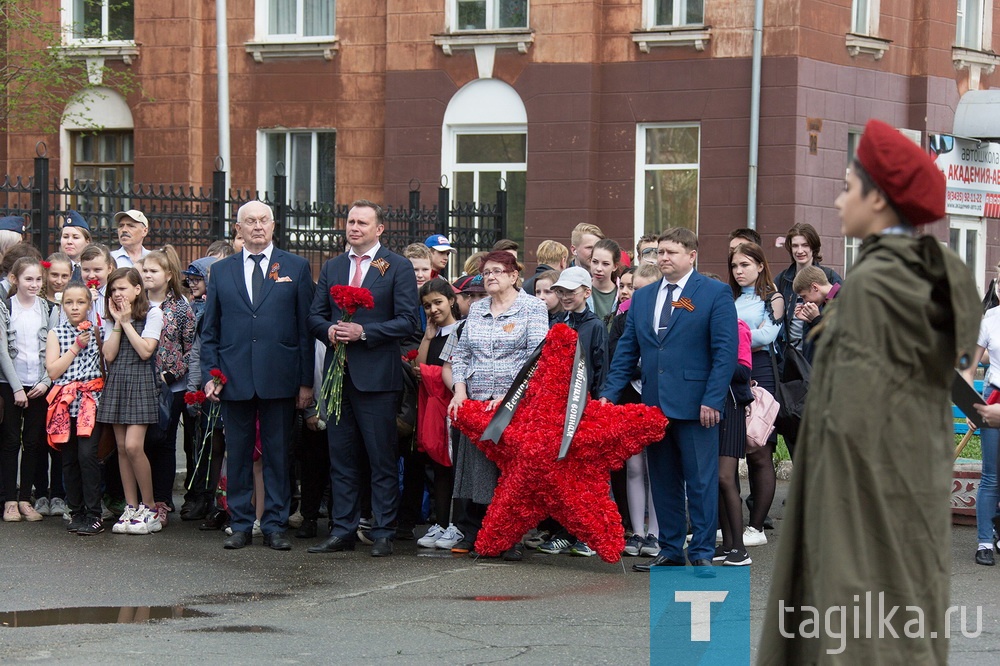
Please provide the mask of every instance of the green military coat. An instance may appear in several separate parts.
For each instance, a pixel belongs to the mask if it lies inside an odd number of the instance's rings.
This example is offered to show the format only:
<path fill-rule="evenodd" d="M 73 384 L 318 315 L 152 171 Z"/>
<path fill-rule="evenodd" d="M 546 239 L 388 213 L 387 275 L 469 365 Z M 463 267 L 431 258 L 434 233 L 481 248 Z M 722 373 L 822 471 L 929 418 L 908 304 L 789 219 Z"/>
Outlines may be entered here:
<path fill-rule="evenodd" d="M 823 318 L 808 398 L 797 442 L 796 457 L 758 659 L 759 664 L 845 663 L 854 665 L 946 663 L 948 647 L 944 628 L 950 581 L 950 496 L 953 456 L 950 390 L 956 364 L 967 363 L 975 345 L 982 308 L 971 273 L 957 256 L 932 237 L 871 236 L 861 245 L 860 258 Z M 923 638 L 907 638 L 918 629 L 908 605 L 923 610 Z M 884 625 L 880 621 L 894 605 L 900 608 Z M 855 615 L 858 619 L 858 638 L 854 637 Z"/>

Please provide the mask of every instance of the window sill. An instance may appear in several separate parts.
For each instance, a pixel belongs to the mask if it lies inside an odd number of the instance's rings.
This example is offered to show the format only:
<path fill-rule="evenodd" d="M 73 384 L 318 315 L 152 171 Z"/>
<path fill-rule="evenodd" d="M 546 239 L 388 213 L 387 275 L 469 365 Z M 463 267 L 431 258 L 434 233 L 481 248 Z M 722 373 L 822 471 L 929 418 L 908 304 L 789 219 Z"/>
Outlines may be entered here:
<path fill-rule="evenodd" d="M 321 58 L 330 62 L 339 50 L 339 40 L 336 36 L 290 41 L 251 41 L 245 43 L 246 52 L 252 55 L 255 62 L 261 63 L 267 60 L 283 58 Z"/>
<path fill-rule="evenodd" d="M 632 33 L 633 42 L 637 44 L 640 51 L 648 54 L 653 47 L 678 47 L 693 46 L 696 51 L 704 51 L 706 45 L 711 37 L 711 26 L 695 25 L 669 28 L 652 28 L 648 30 L 636 31 Z"/>
<path fill-rule="evenodd" d="M 478 46 L 492 46 L 498 48 L 515 48 L 522 54 L 527 53 L 528 46 L 533 43 L 533 31 L 529 29 L 493 30 L 450 32 L 435 35 L 435 45 L 440 46 L 445 55 L 451 56 L 455 50 L 466 49 L 474 49 Z"/>
<path fill-rule="evenodd" d="M 1000 55 L 990 51 L 980 51 L 957 46 L 952 46 L 952 58 L 954 66 L 956 70 L 969 69 L 973 66 L 981 67 L 982 73 L 991 74 L 1000 61 Z"/>
<path fill-rule="evenodd" d="M 90 40 L 70 42 L 61 47 L 60 51 L 66 58 L 91 60 L 101 58 L 105 60 L 121 60 L 127 65 L 131 65 L 133 61 L 139 54 L 139 46 L 133 41 L 105 41 Z"/>
<path fill-rule="evenodd" d="M 851 57 L 856 57 L 860 54 L 871 54 L 876 61 L 880 61 L 891 44 L 891 40 L 869 35 L 865 35 L 854 33 L 846 33 L 846 48 Z"/>

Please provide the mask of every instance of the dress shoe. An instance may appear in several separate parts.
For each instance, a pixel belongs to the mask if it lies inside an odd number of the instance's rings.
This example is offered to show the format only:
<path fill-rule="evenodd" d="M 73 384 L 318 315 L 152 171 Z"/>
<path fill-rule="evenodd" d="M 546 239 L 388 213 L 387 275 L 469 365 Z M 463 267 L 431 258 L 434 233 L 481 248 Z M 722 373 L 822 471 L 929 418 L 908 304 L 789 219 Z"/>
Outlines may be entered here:
<path fill-rule="evenodd" d="M 375 539 L 371 549 L 371 557 L 383 557 L 392 555 L 393 549 L 392 541 L 385 537 L 380 537 Z"/>
<path fill-rule="evenodd" d="M 317 521 L 314 519 L 303 519 L 303 521 L 296 532 L 295 537 L 300 539 L 309 538 L 315 538 L 317 535 Z"/>
<path fill-rule="evenodd" d="M 250 544 L 251 542 L 251 532 L 234 531 L 232 535 L 226 538 L 223 543 L 224 549 L 240 549 Z"/>
<path fill-rule="evenodd" d="M 650 572 L 653 567 L 666 566 L 685 566 L 684 562 L 673 560 L 662 554 L 660 554 L 643 564 L 635 564 L 632 566 L 632 570 L 638 572 Z"/>
<path fill-rule="evenodd" d="M 184 503 L 181 508 L 180 515 L 182 521 L 191 521 L 204 519 L 209 515 L 210 505 L 209 499 L 203 496 L 200 496 Z"/>
<path fill-rule="evenodd" d="M 287 551 L 292 549 L 292 544 L 283 531 L 270 534 L 265 534 L 263 538 L 264 544 L 274 550 Z"/>
<path fill-rule="evenodd" d="M 975 559 L 976 564 L 987 566 L 995 566 L 995 560 L 993 550 L 988 548 L 981 548 L 976 552 Z"/>
<path fill-rule="evenodd" d="M 330 536 L 327 540 L 315 546 L 308 548 L 306 552 L 313 553 L 330 553 L 344 551 L 353 551 L 355 548 L 355 542 L 339 536 Z"/>
<path fill-rule="evenodd" d="M 197 528 L 202 531 L 209 531 L 218 530 L 222 528 L 228 520 L 228 515 L 226 511 L 218 510 L 210 514 L 205 521 Z"/>

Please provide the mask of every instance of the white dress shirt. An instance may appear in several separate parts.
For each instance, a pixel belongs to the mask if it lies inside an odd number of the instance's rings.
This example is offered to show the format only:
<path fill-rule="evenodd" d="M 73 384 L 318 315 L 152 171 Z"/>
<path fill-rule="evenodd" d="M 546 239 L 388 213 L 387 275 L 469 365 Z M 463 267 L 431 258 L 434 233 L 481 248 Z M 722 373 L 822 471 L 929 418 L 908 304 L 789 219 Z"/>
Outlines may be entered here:
<path fill-rule="evenodd" d="M 366 277 L 372 261 L 382 246 L 377 241 L 376 244 L 363 253 L 357 253 L 352 246 L 348 254 L 350 259 L 350 267 L 348 279 L 348 284 L 352 284 L 357 264 L 354 257 L 363 256 L 369 257 L 361 260 L 361 278 L 360 282 L 362 283 Z"/>
<path fill-rule="evenodd" d="M 675 283 L 671 283 L 664 277 L 661 281 L 660 288 L 657 295 L 653 316 L 652 323 L 655 335 L 661 333 L 658 329 L 662 310 L 665 304 L 668 292 L 668 284 L 676 284 L 672 297 L 673 301 L 678 301 L 689 279 L 693 272 L 693 267 L 688 273 L 681 278 Z M 671 313 L 673 308 L 672 304 L 667 304 L 671 309 Z"/>
<path fill-rule="evenodd" d="M 252 254 L 245 246 L 242 251 L 243 253 L 243 259 L 245 283 L 248 295 L 252 302 L 252 272 L 257 264 L 250 258 Z M 270 268 L 270 260 L 273 250 L 273 243 L 271 243 L 261 252 L 264 256 L 260 263 L 261 269 L 266 280 Z"/>

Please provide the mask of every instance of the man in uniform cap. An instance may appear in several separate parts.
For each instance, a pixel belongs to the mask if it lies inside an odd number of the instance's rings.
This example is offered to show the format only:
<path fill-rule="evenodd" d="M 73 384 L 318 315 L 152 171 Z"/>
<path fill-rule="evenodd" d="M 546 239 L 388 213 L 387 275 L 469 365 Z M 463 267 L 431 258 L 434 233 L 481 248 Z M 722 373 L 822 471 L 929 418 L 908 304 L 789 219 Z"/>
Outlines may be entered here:
<path fill-rule="evenodd" d="M 796 459 L 758 658 L 760 664 L 802 664 L 824 662 L 859 664 L 947 663 L 946 632 L 950 577 L 950 495 L 952 480 L 950 389 L 955 367 L 967 365 L 976 343 L 981 307 L 972 275 L 961 259 L 931 235 L 919 235 L 918 228 L 945 215 L 945 179 L 926 152 L 886 123 L 869 121 L 836 203 L 845 235 L 863 239 L 858 259 L 838 295 L 826 311 L 818 340 L 809 395 L 797 442 Z M 915 609 L 922 615 L 920 637 L 912 637 Z"/>

